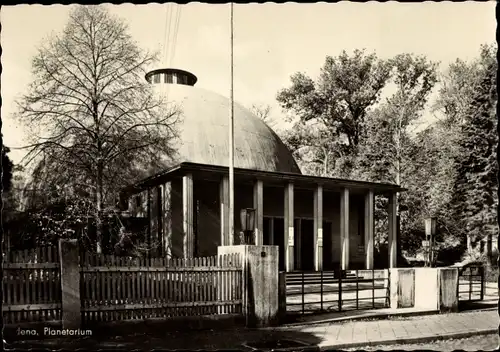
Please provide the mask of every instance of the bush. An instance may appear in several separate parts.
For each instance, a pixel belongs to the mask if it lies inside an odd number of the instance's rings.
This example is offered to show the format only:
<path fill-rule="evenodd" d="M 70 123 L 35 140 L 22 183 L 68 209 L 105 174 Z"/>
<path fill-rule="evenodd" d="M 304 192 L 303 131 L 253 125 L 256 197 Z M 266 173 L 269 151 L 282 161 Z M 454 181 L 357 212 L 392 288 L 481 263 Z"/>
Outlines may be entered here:
<path fill-rule="evenodd" d="M 494 265 L 489 265 L 485 267 L 485 281 L 487 282 L 494 283 L 498 282 L 498 278 L 499 272 L 498 266 Z"/>

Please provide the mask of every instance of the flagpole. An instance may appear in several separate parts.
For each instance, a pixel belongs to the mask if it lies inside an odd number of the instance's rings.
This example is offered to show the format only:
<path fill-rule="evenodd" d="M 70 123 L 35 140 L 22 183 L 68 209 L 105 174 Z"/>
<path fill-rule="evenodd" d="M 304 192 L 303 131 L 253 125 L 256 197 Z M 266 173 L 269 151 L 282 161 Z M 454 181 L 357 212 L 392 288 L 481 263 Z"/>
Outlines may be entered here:
<path fill-rule="evenodd" d="M 230 57 L 230 100 L 229 131 L 229 234 L 228 245 L 234 245 L 234 109 L 233 68 L 233 44 L 234 38 L 233 31 L 234 33 L 233 14 L 233 4 L 231 1 L 230 6 Z"/>

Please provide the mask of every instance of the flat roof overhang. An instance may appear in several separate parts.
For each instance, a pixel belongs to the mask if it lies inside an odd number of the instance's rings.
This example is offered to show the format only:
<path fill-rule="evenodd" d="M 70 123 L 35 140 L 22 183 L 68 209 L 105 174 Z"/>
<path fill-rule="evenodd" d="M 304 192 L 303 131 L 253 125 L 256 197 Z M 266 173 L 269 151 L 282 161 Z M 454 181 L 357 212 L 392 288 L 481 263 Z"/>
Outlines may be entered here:
<path fill-rule="evenodd" d="M 339 190 L 343 188 L 347 188 L 354 190 L 365 191 L 371 189 L 376 194 L 388 194 L 406 191 L 406 189 L 394 184 L 386 183 L 369 182 L 343 179 L 315 176 L 283 172 L 273 172 L 249 169 L 234 168 L 234 176 L 238 183 L 254 182 L 257 180 L 262 180 L 265 186 L 273 186 L 280 187 L 285 185 L 286 183 L 291 182 L 298 188 L 309 189 L 315 189 L 318 185 L 322 185 L 325 190 Z M 181 177 L 189 173 L 193 175 L 194 180 L 198 180 L 219 181 L 222 176 L 229 174 L 229 168 L 225 166 L 210 165 L 187 162 L 184 162 L 179 164 L 154 175 L 144 179 L 130 186 L 126 187 L 122 190 L 122 195 L 132 195 Z"/>

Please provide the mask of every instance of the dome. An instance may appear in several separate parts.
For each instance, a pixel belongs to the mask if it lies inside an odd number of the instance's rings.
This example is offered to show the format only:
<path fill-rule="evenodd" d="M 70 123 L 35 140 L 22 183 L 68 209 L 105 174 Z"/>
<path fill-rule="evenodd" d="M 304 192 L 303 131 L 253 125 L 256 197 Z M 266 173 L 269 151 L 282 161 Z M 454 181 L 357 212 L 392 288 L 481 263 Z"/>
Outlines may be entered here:
<path fill-rule="evenodd" d="M 177 152 L 175 163 L 188 162 L 221 166 L 229 166 L 229 124 L 230 100 L 223 96 L 207 90 L 194 87 L 197 77 L 186 71 L 174 69 L 162 69 L 149 72 L 145 78 L 153 85 L 157 94 L 164 94 L 169 101 L 175 103 L 181 114 L 178 129 L 179 137 L 175 144 Z M 299 168 L 290 151 L 276 134 L 266 123 L 239 104 L 235 102 L 234 107 L 234 167 L 265 171 L 280 172 L 301 173 Z"/>

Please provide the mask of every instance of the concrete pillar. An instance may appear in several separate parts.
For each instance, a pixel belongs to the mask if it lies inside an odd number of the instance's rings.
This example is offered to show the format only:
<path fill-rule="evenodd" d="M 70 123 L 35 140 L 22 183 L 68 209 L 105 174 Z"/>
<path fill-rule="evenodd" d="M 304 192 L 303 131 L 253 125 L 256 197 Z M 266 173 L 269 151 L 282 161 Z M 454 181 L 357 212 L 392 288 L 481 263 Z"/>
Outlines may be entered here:
<path fill-rule="evenodd" d="M 321 271 L 323 267 L 323 189 L 321 185 L 318 185 L 315 191 L 314 196 L 314 255 L 315 271 Z"/>
<path fill-rule="evenodd" d="M 349 270 L 349 188 L 344 188 L 341 193 L 340 202 L 341 200 L 340 209 L 340 225 L 341 247 L 341 266 L 342 270 Z"/>
<path fill-rule="evenodd" d="M 286 271 L 289 272 L 294 270 L 294 187 L 292 183 L 288 183 L 285 187 L 284 208 L 284 219 L 285 239 L 284 237 L 285 251 Z"/>
<path fill-rule="evenodd" d="M 61 276 L 60 275 L 62 299 L 62 312 L 61 317 L 63 329 L 79 329 L 81 325 L 81 311 L 80 288 L 79 250 L 77 239 L 71 240 L 65 240 L 61 239 L 59 242 L 59 252 Z"/>
<path fill-rule="evenodd" d="M 389 197 L 388 222 L 388 242 L 389 264 L 389 268 L 393 268 L 397 267 L 397 193 L 392 193 Z"/>
<path fill-rule="evenodd" d="M 194 257 L 194 208 L 193 185 L 193 179 L 192 174 L 188 174 L 183 177 L 183 186 L 182 190 L 183 200 L 183 247 L 184 258 L 190 258 Z"/>
<path fill-rule="evenodd" d="M 223 176 L 220 182 L 219 192 L 220 196 L 220 243 L 222 246 L 231 245 L 230 239 L 229 230 L 229 176 Z"/>
<path fill-rule="evenodd" d="M 172 257 L 172 201 L 172 186 L 171 182 L 166 182 L 162 187 L 162 235 L 163 255 L 168 258 Z"/>
<path fill-rule="evenodd" d="M 279 259 L 277 246 L 237 245 L 230 246 L 218 246 L 218 256 L 235 253 L 240 254 L 242 261 L 243 280 L 242 285 L 242 311 L 246 319 L 246 327 L 263 327 L 277 325 L 279 321 L 279 292 L 278 263 Z"/>
<path fill-rule="evenodd" d="M 439 279 L 438 268 L 414 268 L 415 274 L 415 308 L 428 310 L 435 311 L 439 310 Z"/>
<path fill-rule="evenodd" d="M 253 206 L 256 210 L 255 217 L 255 245 L 263 245 L 263 183 L 261 180 L 257 180 L 254 185 L 253 192 Z"/>
<path fill-rule="evenodd" d="M 390 296 L 391 308 L 395 309 L 400 308 L 411 308 L 415 306 L 415 270 L 411 268 L 400 269 L 396 268 L 389 269 L 390 273 Z"/>
<path fill-rule="evenodd" d="M 147 249 L 148 247 L 147 256 L 148 258 L 151 257 L 152 241 L 152 225 L 153 219 L 152 221 L 153 216 L 152 205 L 152 192 L 151 188 L 147 188 L 146 195 L 146 205 L 147 227 Z"/>
<path fill-rule="evenodd" d="M 365 204 L 364 211 L 365 209 L 364 233 L 365 253 L 365 257 L 366 269 L 371 270 L 374 266 L 374 194 L 373 190 L 369 190 L 365 197 Z"/>
<path fill-rule="evenodd" d="M 439 284 L 439 307 L 441 312 L 458 312 L 458 283 L 459 277 L 458 272 L 458 268 L 438 268 Z"/>

